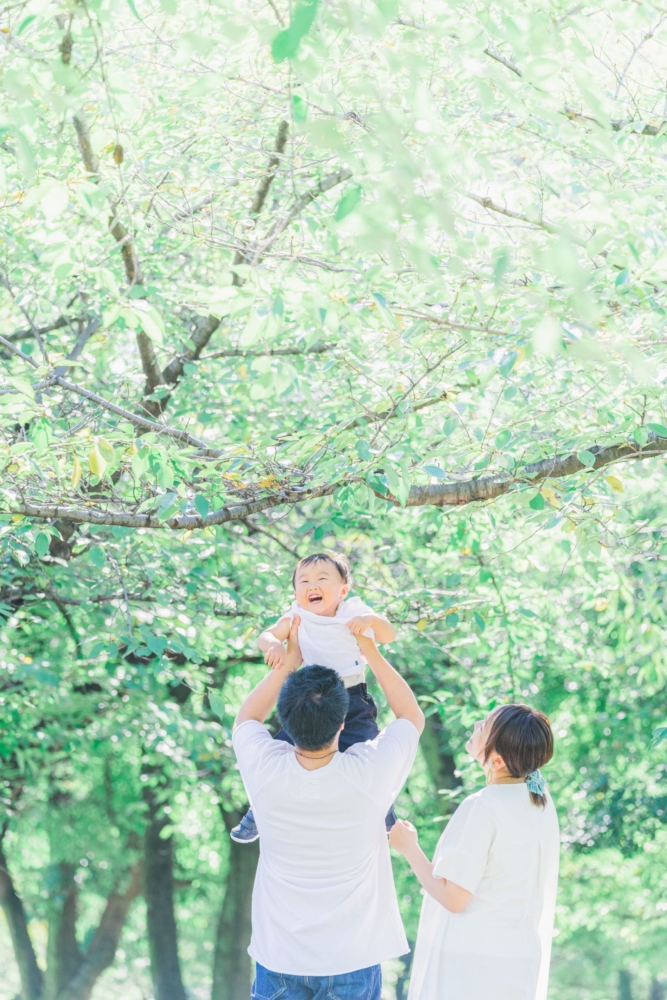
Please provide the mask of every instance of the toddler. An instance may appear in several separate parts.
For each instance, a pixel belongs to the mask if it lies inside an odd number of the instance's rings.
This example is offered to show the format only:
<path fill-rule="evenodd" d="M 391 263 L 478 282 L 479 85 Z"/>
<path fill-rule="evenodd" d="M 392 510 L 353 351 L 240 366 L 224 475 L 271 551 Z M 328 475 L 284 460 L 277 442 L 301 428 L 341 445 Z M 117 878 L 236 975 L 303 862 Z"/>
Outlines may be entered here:
<path fill-rule="evenodd" d="M 365 661 L 354 635 L 369 635 L 377 642 L 392 642 L 396 637 L 396 628 L 383 616 L 377 615 L 358 597 L 346 598 L 350 588 L 350 572 L 346 561 L 341 556 L 316 553 L 298 561 L 293 577 L 295 599 L 288 611 L 270 628 L 258 637 L 258 646 L 264 654 L 266 663 L 273 669 L 284 666 L 286 654 L 285 644 L 295 614 L 299 615 L 298 639 L 304 665 L 319 665 L 332 668 L 339 674 L 350 697 L 349 708 L 339 740 L 339 751 L 344 751 L 350 746 L 373 739 L 378 735 L 377 706 L 368 692 L 365 680 Z M 252 809 L 231 832 L 232 839 L 240 843 L 252 843 L 259 835 L 252 811 Z M 388 831 L 396 823 L 393 807 L 385 820 Z M 292 742 L 282 729 L 274 738 Z"/>

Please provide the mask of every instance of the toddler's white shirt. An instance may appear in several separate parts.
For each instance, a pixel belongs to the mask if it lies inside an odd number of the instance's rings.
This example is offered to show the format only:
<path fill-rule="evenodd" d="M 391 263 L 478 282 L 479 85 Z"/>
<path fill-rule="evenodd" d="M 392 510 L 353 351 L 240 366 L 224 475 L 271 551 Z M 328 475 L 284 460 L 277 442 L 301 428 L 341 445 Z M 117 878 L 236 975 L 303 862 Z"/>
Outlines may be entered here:
<path fill-rule="evenodd" d="M 300 618 L 298 637 L 304 665 L 319 665 L 332 668 L 343 678 L 363 673 L 366 663 L 353 633 L 347 628 L 346 623 L 356 616 L 375 613 L 358 596 L 342 601 L 333 617 L 323 616 L 302 608 L 295 600 L 280 620 L 292 620 L 296 613 Z M 373 629 L 367 629 L 365 635 L 374 638 Z"/>

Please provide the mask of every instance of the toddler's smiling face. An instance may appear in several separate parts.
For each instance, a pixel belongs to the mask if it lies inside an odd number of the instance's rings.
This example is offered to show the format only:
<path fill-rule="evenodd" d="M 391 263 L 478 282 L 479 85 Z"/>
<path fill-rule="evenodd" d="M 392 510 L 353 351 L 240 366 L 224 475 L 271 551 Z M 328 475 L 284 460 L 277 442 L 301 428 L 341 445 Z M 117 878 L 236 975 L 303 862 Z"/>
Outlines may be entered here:
<path fill-rule="evenodd" d="M 294 583 L 296 600 L 300 607 L 319 615 L 331 617 L 335 615 L 338 607 L 349 591 L 349 586 L 342 578 L 335 565 L 325 560 L 318 561 L 298 568 L 296 574 Z"/>

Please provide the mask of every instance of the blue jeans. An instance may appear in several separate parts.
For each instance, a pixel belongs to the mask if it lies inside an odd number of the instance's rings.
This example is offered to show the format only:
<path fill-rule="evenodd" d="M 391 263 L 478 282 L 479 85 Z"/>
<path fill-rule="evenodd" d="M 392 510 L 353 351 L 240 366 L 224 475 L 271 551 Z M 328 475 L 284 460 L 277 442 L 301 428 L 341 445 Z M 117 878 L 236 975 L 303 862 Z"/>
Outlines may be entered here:
<path fill-rule="evenodd" d="M 256 974 L 251 990 L 251 1000 L 380 1000 L 382 984 L 381 966 L 377 965 L 349 973 L 331 976 L 297 976 L 272 972 L 257 963 Z"/>

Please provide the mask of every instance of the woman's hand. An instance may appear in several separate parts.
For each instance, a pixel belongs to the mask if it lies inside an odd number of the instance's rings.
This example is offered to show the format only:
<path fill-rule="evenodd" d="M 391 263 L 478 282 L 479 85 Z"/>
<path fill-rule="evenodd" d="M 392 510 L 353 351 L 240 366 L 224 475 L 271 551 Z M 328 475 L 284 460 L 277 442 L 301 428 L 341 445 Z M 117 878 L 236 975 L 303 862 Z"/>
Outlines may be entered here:
<path fill-rule="evenodd" d="M 389 845 L 400 853 L 405 855 L 418 846 L 418 833 L 413 824 L 408 821 L 402 820 L 398 820 L 391 830 L 389 836 Z"/>

